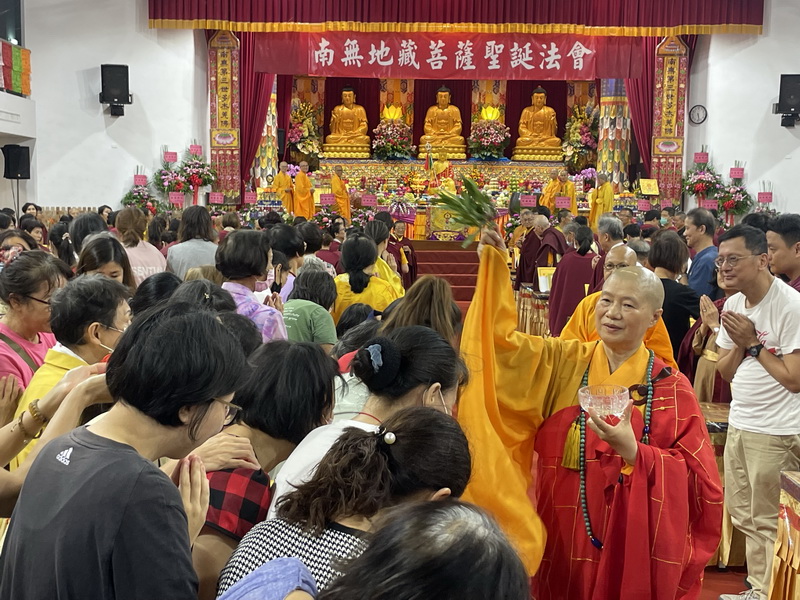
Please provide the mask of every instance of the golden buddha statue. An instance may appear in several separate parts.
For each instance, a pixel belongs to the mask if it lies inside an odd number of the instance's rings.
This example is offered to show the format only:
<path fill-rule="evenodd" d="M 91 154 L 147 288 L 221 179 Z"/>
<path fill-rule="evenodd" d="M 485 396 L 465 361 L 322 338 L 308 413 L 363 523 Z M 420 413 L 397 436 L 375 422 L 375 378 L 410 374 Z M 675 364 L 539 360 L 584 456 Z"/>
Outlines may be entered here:
<path fill-rule="evenodd" d="M 355 103 L 355 93 L 353 88 L 347 87 L 342 90 L 342 104 L 336 106 L 332 111 L 329 125 L 330 133 L 326 138 L 323 147 L 323 151 L 327 156 L 335 158 L 369 158 L 371 149 L 370 139 L 368 135 L 368 124 L 365 110 L 362 106 Z"/>
<path fill-rule="evenodd" d="M 450 90 L 446 87 L 441 87 L 437 92 L 437 104 L 428 109 L 424 123 L 424 134 L 420 139 L 419 145 L 420 149 L 419 158 L 425 158 L 428 153 L 421 150 L 430 145 L 437 154 L 443 151 L 448 155 L 456 159 L 466 159 L 466 144 L 464 138 L 461 134 L 462 130 L 461 112 L 457 107 L 450 104 Z"/>
<path fill-rule="evenodd" d="M 532 91 L 531 106 L 525 108 L 521 115 L 518 129 L 519 133 L 513 155 L 513 160 L 560 160 L 563 154 L 561 139 L 556 136 L 557 127 L 556 114 L 552 108 L 546 105 L 546 92 L 542 87 L 538 87 Z"/>
<path fill-rule="evenodd" d="M 454 173 L 453 168 L 447 157 L 447 153 L 440 149 L 437 160 L 432 163 L 429 173 L 429 179 L 428 194 L 435 195 L 441 188 L 455 193 Z M 426 149 L 427 152 L 432 152 L 430 145 Z"/>

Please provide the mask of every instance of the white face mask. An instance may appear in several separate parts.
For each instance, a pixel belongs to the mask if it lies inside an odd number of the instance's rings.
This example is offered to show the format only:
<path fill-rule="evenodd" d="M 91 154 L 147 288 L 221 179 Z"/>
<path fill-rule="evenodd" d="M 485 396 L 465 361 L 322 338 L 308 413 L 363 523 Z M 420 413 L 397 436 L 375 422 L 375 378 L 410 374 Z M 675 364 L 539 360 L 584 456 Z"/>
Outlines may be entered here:
<path fill-rule="evenodd" d="M 445 401 L 442 392 L 440 388 L 438 391 L 441 403 L 442 403 L 443 409 L 445 414 L 449 416 L 453 416 Z"/>

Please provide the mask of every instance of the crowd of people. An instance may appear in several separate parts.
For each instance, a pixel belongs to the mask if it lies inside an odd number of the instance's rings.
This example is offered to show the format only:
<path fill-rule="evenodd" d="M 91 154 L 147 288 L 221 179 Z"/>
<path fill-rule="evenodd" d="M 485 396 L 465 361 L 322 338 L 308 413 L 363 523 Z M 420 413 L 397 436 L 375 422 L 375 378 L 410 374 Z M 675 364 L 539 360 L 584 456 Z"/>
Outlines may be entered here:
<path fill-rule="evenodd" d="M 190 206 L 178 217 L 147 214 L 134 207 L 69 214 L 47 228 L 36 205 L 26 204 L 20 216 L 0 210 L 0 459 L 0 516 L 7 517 L 0 566 L 0 598 L 14 598 L 389 599 L 438 598 L 483 599 L 698 598 L 704 567 L 720 540 L 723 501 L 747 541 L 749 589 L 741 598 L 765 598 L 776 531 L 780 470 L 800 469 L 800 425 L 792 408 L 800 389 L 800 216 L 752 217 L 725 232 L 707 209 L 650 211 L 638 222 L 632 210 L 576 217 L 566 208 L 553 217 L 546 207 L 523 211 L 520 227 L 505 241 L 494 229 L 482 232 L 479 276 L 470 310 L 463 316 L 446 279 L 416 274 L 416 253 L 402 223 L 383 212 L 361 229 L 341 217 L 327 227 L 269 212 L 250 227 L 233 212 L 216 219 L 204 206 Z M 518 333 L 514 289 L 545 286 L 537 271 L 552 267 L 549 337 Z M 699 401 L 731 403 L 723 489 Z M 611 419 L 580 407 L 576 393 L 586 385 L 617 385 L 630 389 L 630 404 Z"/>

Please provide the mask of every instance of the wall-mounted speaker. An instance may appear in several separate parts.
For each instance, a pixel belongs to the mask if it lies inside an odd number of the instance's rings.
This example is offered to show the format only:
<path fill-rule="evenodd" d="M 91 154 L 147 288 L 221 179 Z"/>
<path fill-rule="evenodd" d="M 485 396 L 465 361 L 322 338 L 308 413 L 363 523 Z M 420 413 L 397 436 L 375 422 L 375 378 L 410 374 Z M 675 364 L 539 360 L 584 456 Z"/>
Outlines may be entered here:
<path fill-rule="evenodd" d="M 2 147 L 2 151 L 4 158 L 4 178 L 13 180 L 26 179 L 30 179 L 30 151 L 29 147 L 12 144 L 8 144 Z"/>
<path fill-rule="evenodd" d="M 800 114 L 800 74 L 782 74 L 780 88 L 777 110 L 777 114 Z"/>
<path fill-rule="evenodd" d="M 119 65 L 103 64 L 101 67 L 101 85 L 100 102 L 104 104 L 119 105 L 128 104 L 132 104 L 132 99 L 129 93 L 129 78 L 127 65 Z"/>

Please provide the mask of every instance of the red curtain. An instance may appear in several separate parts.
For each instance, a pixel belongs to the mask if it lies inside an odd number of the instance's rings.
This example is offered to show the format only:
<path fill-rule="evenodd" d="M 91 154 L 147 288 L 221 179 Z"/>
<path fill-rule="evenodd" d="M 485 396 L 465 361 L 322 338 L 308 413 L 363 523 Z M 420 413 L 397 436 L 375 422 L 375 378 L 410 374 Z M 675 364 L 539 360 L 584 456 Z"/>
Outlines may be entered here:
<path fill-rule="evenodd" d="M 454 80 L 446 81 L 422 79 L 414 81 L 414 110 L 413 143 L 418 146 L 420 137 L 424 134 L 424 121 L 427 110 L 437 102 L 437 91 L 441 86 L 449 87 L 451 94 L 451 104 L 460 109 L 462 121 L 462 135 L 466 140 L 470 134 L 472 94 L 472 82 L 468 80 Z"/>
<path fill-rule="evenodd" d="M 276 75 L 256 72 L 254 67 L 255 47 L 254 33 L 238 33 L 240 44 L 240 67 L 239 72 L 240 94 L 240 170 L 241 188 L 243 193 L 250 178 L 250 170 L 254 159 L 256 155 L 263 131 L 273 85 Z"/>
<path fill-rule="evenodd" d="M 511 157 L 515 145 L 518 138 L 518 128 L 519 120 L 523 110 L 531 104 L 531 98 L 533 90 L 540 85 L 547 91 L 546 104 L 555 110 L 557 118 L 558 129 L 556 135 L 563 140 L 567 115 L 567 84 L 563 81 L 548 81 L 539 83 L 534 81 L 515 81 L 509 80 L 507 83 L 505 123 L 511 128 L 511 141 L 504 155 Z"/>
<path fill-rule="evenodd" d="M 482 24 L 506 25 L 506 29 L 545 33 L 592 33 L 585 28 L 601 28 L 595 33 L 609 35 L 664 35 L 668 33 L 702 33 L 723 32 L 760 33 L 764 10 L 764 0 L 475 0 L 468 2 L 449 0 L 434 2 L 427 0 L 407 0 L 403 2 L 377 2 L 373 0 L 208 0 L 149 0 L 150 27 L 212 29 L 225 28 L 254 31 L 307 31 L 322 24 L 348 21 L 353 31 L 380 29 L 368 24 L 385 23 L 395 30 L 419 29 L 420 25 L 431 24 L 425 29 L 441 32 L 440 24 L 468 24 L 466 31 L 478 31 Z M 629 28 L 620 32 L 619 27 Z"/>
<path fill-rule="evenodd" d="M 656 55 L 656 48 L 663 38 L 653 37 L 647 37 L 642 40 L 642 49 L 641 53 L 642 69 L 640 77 L 632 79 L 625 79 L 626 94 L 628 99 L 632 125 L 637 147 L 645 172 L 649 177 L 652 161 L 651 151 L 653 120 L 653 102 Z M 682 36 L 682 40 L 687 44 L 689 51 L 689 69 L 691 69 L 692 61 L 697 39 L 696 35 Z"/>
<path fill-rule="evenodd" d="M 380 92 L 380 81 L 376 79 L 360 79 L 329 77 L 325 79 L 325 97 L 323 138 L 330 133 L 328 127 L 332 110 L 341 103 L 341 97 L 342 89 L 346 87 L 352 87 L 355 93 L 356 103 L 364 107 L 367 117 L 369 129 L 368 134 L 372 138 L 372 131 L 377 125 L 380 120 L 379 114 Z"/>
<path fill-rule="evenodd" d="M 288 144 L 287 140 L 290 123 L 292 94 L 293 88 L 293 75 L 277 75 L 277 91 L 276 95 L 278 128 L 284 130 L 284 150 L 283 155 L 279 158 L 285 159 L 288 154 Z"/>

